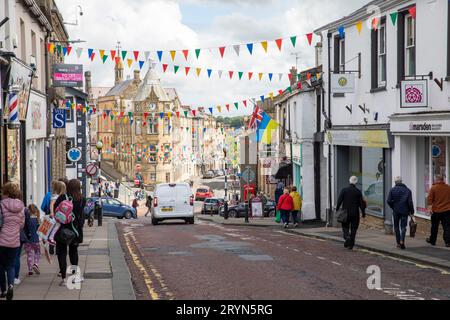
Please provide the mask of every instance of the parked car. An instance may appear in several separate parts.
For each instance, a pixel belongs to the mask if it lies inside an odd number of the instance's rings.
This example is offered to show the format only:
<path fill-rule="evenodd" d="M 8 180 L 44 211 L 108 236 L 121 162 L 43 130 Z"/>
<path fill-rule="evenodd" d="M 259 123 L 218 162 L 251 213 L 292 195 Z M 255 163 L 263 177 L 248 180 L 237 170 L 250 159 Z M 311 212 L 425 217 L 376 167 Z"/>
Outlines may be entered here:
<path fill-rule="evenodd" d="M 215 170 L 216 174 L 216 176 L 219 176 L 220 177 L 225 175 L 223 170 L 221 169 L 217 170 Z"/>
<path fill-rule="evenodd" d="M 132 217 L 136 217 L 137 213 L 135 209 L 132 207 L 123 203 L 119 200 L 107 197 L 101 197 L 103 217 L 113 217 L 121 219 L 125 218 L 126 219 L 131 219 Z M 84 210 L 85 217 L 88 218 L 94 213 L 94 209 L 95 203 L 100 199 L 97 197 L 90 197 L 92 198 L 87 198 L 86 203 Z"/>
<path fill-rule="evenodd" d="M 190 185 L 187 183 L 172 183 L 170 184 L 160 184 L 156 185 L 154 192 L 153 205 L 151 209 L 151 220 L 153 225 L 156 225 L 160 222 L 166 220 L 183 220 L 187 223 L 194 224 L 194 199 Z"/>
<path fill-rule="evenodd" d="M 203 175 L 203 179 L 213 179 L 215 176 L 213 172 L 209 171 L 207 172 Z"/>
<path fill-rule="evenodd" d="M 206 199 L 212 198 L 214 197 L 214 193 L 210 187 L 205 186 L 201 186 L 196 190 L 195 197 L 195 201 L 203 201 Z"/>
<path fill-rule="evenodd" d="M 218 198 L 208 198 L 210 199 L 206 199 L 203 205 L 202 209 L 201 214 L 219 214 L 219 210 L 222 205 L 223 207 L 224 201 L 224 199 Z"/>
<path fill-rule="evenodd" d="M 237 205 L 233 206 L 229 206 L 228 213 L 230 218 L 244 218 L 248 207 L 248 203 L 247 202 L 245 203 L 241 203 Z M 264 207 L 264 217 L 268 218 L 269 217 L 275 217 L 276 213 L 276 205 L 275 201 L 270 200 L 269 199 Z M 224 216 L 224 207 L 222 206 L 219 211 L 219 216 Z"/>

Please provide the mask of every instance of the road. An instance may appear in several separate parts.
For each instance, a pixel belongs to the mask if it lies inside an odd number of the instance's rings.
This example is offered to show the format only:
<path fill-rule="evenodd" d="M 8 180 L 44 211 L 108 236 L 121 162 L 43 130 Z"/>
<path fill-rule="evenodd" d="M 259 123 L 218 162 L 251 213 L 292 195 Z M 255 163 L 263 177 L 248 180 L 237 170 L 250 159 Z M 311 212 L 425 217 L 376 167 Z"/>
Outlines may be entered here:
<path fill-rule="evenodd" d="M 339 244 L 290 234 L 278 229 L 243 227 L 225 227 L 221 225 L 199 221 L 194 225 L 187 225 L 174 222 L 169 222 L 156 226 L 151 226 L 149 218 L 142 218 L 137 221 L 122 221 L 119 227 L 119 235 L 132 276 L 137 298 L 144 300 L 151 299 L 156 300 L 187 299 L 191 300 L 218 299 L 243 300 L 265 299 L 275 300 L 314 299 L 376 299 L 450 299 L 450 275 L 432 268 L 428 269 L 412 264 L 358 250 L 352 252 L 345 249 Z M 381 290 L 368 290 L 367 285 L 368 274 L 366 269 L 371 266 L 378 266 L 381 271 Z"/>

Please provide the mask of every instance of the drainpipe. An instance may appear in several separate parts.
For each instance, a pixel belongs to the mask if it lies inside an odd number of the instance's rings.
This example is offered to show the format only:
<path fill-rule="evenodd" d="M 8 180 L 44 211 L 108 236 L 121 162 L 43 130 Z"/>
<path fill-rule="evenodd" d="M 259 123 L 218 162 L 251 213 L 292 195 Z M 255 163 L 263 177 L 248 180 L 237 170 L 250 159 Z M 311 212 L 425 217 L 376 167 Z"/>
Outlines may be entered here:
<path fill-rule="evenodd" d="M 327 36 L 328 64 L 328 114 L 326 124 L 326 130 L 331 129 L 332 126 L 331 121 L 331 43 L 332 33 L 328 32 Z M 329 144 L 328 153 L 328 190 L 329 206 L 327 214 L 327 226 L 332 226 L 333 216 L 332 188 L 332 184 L 331 173 L 332 169 L 331 158 L 332 153 L 331 150 L 332 146 Z"/>

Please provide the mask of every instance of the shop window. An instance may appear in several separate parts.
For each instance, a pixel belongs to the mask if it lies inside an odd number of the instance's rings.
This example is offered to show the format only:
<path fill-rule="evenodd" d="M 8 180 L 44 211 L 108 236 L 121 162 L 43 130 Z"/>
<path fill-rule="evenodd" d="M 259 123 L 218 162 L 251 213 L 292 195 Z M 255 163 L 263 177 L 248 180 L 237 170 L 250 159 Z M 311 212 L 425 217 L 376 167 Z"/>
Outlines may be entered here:
<path fill-rule="evenodd" d="M 432 142 L 431 147 L 433 171 L 433 182 L 436 175 L 442 175 L 446 180 L 447 176 L 447 169 L 448 171 L 447 162 L 448 164 L 447 157 L 447 137 L 431 137 Z"/>
<path fill-rule="evenodd" d="M 368 204 L 367 211 L 379 216 L 383 216 L 384 212 L 384 164 L 383 149 L 379 148 L 362 148 L 362 188 L 364 196 Z"/>
<path fill-rule="evenodd" d="M 136 127 L 135 129 L 136 135 L 141 135 L 142 133 L 142 124 L 140 119 L 137 119 L 136 122 Z"/>

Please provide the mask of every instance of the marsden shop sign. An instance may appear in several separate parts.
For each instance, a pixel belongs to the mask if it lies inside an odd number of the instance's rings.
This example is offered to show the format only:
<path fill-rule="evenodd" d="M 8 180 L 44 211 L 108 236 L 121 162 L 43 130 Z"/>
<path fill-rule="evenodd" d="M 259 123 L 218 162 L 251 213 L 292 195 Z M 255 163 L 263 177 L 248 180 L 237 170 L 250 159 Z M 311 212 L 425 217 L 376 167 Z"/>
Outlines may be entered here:
<path fill-rule="evenodd" d="M 57 64 L 53 66 L 53 87 L 83 87 L 83 65 L 67 64 Z"/>
<path fill-rule="evenodd" d="M 427 121 L 393 121 L 391 124 L 391 132 L 398 134 L 433 134 L 437 135 L 444 134 L 448 134 L 450 131 L 450 121 L 440 120 L 431 120 Z"/>

